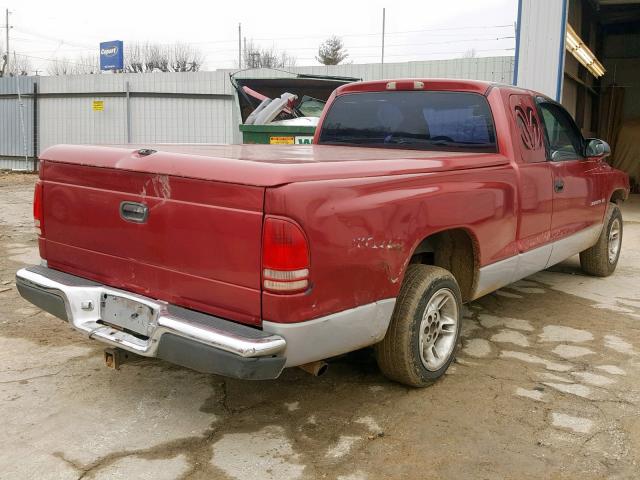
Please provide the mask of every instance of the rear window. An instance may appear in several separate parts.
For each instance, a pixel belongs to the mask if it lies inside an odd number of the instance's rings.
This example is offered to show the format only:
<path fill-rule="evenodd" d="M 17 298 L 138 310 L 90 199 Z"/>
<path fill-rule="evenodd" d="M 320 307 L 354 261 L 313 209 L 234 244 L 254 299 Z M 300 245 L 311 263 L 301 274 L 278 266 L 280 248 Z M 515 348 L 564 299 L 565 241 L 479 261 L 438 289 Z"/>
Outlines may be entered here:
<path fill-rule="evenodd" d="M 319 140 L 319 144 L 331 144 L 430 150 L 482 152 L 497 152 L 494 125 L 489 106 L 485 97 L 476 93 L 454 92 L 394 91 L 346 94 L 336 98 L 325 118 Z"/>

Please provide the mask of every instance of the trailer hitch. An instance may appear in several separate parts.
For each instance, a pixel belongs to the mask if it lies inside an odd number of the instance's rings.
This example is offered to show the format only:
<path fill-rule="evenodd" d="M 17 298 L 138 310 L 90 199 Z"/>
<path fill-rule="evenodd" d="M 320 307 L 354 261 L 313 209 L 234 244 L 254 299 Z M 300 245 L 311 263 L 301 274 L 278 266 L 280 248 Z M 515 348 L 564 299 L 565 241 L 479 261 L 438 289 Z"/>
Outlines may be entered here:
<path fill-rule="evenodd" d="M 115 370 L 119 370 L 122 365 L 127 362 L 132 358 L 132 354 L 125 350 L 118 348 L 106 348 L 104 351 L 104 358 L 106 366 Z"/>

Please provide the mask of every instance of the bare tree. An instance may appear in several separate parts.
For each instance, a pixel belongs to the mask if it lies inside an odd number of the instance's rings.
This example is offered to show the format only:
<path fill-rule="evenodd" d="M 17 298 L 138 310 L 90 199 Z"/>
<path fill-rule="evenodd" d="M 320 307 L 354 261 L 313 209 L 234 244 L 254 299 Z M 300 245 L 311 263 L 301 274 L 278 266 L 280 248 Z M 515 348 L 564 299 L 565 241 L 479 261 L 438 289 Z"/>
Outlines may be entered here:
<path fill-rule="evenodd" d="M 66 57 L 63 57 L 52 62 L 47 69 L 47 73 L 50 75 L 94 75 L 100 73 L 100 61 L 97 55 L 81 55 L 71 60 Z"/>
<path fill-rule="evenodd" d="M 180 43 L 170 46 L 169 58 L 170 68 L 176 72 L 194 72 L 199 70 L 204 62 L 204 55 L 198 50 L 186 44 Z"/>
<path fill-rule="evenodd" d="M 348 54 L 341 39 L 334 35 L 326 40 L 319 46 L 318 53 L 315 60 L 324 65 L 337 65 L 344 61 L 348 56 Z"/>
<path fill-rule="evenodd" d="M 159 44 L 152 44 L 148 43 L 143 48 L 143 62 L 145 66 L 145 71 L 150 72 L 156 71 L 165 72 L 169 72 L 169 61 L 167 48 L 162 46 Z"/>
<path fill-rule="evenodd" d="M 88 54 L 77 57 L 74 61 L 74 74 L 100 74 L 100 66 L 99 55 L 94 55 Z"/>
<path fill-rule="evenodd" d="M 100 63 L 97 56 L 93 55 L 81 55 L 83 56 L 76 57 L 72 60 L 66 57 L 57 58 L 51 62 L 47 68 L 47 74 L 57 76 L 68 75 L 94 75 L 100 73 Z"/>
<path fill-rule="evenodd" d="M 0 77 L 7 76 L 25 76 L 34 70 L 33 69 L 29 58 L 23 55 L 10 55 L 7 68 L 7 53 L 4 49 L 4 45 L 0 42 L 0 50 L 1 54 L 0 61 Z"/>
<path fill-rule="evenodd" d="M 128 73 L 161 72 L 194 72 L 200 70 L 204 62 L 204 56 L 201 51 L 187 44 L 178 43 L 171 45 L 165 45 L 154 43 L 132 43 L 125 48 L 124 71 Z M 98 55 L 86 55 L 70 59 L 65 57 L 57 59 L 50 64 L 47 71 L 50 75 L 66 75 L 95 74 L 100 73 L 99 59 Z"/>
<path fill-rule="evenodd" d="M 265 48 L 261 47 L 250 40 L 246 45 L 243 54 L 243 61 L 245 68 L 283 68 L 295 66 L 296 62 L 296 58 L 290 55 L 285 51 L 278 52 L 275 47 Z"/>
<path fill-rule="evenodd" d="M 29 58 L 23 55 L 16 55 L 11 59 L 9 67 L 9 76 L 24 76 L 29 75 L 30 72 L 34 72 Z"/>
<path fill-rule="evenodd" d="M 98 55 L 83 55 L 76 57 L 72 60 L 66 57 L 58 58 L 50 63 L 47 69 L 47 74 L 54 76 L 75 75 L 98 74 L 100 71 Z"/>
<path fill-rule="evenodd" d="M 145 67 L 144 60 L 145 56 L 143 50 L 143 46 L 137 43 L 128 46 L 125 51 L 124 70 L 130 73 L 141 73 L 145 71 Z"/>
<path fill-rule="evenodd" d="M 204 56 L 201 51 L 187 44 L 179 43 L 171 45 L 164 45 L 153 43 L 144 43 L 146 44 L 133 43 L 125 49 L 125 71 L 132 73 L 152 72 L 156 71 L 163 72 L 193 72 L 201 70 L 204 61 Z"/>
<path fill-rule="evenodd" d="M 4 43 L 0 42 L 0 77 L 4 76 L 7 68 L 7 53 L 5 50 Z"/>
<path fill-rule="evenodd" d="M 130 73 L 139 73 L 157 71 L 168 71 L 168 61 L 161 45 L 146 43 L 145 44 L 133 43 L 125 49 L 124 70 Z"/>
<path fill-rule="evenodd" d="M 72 66 L 71 62 L 68 58 L 64 57 L 62 58 L 58 58 L 54 60 L 49 64 L 47 68 L 47 74 L 54 76 L 72 75 Z"/>
<path fill-rule="evenodd" d="M 466 51 L 462 54 L 462 58 L 476 58 L 477 56 L 477 52 L 475 48 L 472 48 Z"/>

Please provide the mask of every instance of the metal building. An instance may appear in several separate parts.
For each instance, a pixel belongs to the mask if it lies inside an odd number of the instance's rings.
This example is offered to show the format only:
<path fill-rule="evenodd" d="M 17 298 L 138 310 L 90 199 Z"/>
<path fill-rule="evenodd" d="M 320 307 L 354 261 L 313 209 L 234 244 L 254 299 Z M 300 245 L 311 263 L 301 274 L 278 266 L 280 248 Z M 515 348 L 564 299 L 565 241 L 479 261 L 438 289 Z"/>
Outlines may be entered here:
<path fill-rule="evenodd" d="M 599 137 L 609 142 L 613 150 L 612 164 L 628 172 L 636 185 L 640 184 L 640 143 L 636 140 L 640 135 L 640 0 L 519 0 L 514 78 L 516 85 L 537 90 L 562 103 L 573 116 L 585 137 Z"/>

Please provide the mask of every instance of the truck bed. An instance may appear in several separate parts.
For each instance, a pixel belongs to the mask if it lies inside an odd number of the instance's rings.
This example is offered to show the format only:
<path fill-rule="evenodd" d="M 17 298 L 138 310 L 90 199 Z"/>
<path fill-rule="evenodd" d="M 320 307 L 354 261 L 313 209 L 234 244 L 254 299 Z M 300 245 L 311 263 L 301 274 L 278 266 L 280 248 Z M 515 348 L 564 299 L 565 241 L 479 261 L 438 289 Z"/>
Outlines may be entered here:
<path fill-rule="evenodd" d="M 473 154 L 330 146 L 208 145 L 144 145 L 156 152 L 150 154 L 140 153 L 141 146 L 117 146 L 105 147 L 60 145 L 47 150 L 41 155 L 45 226 L 40 242 L 41 255 L 52 268 L 118 288 L 247 324 L 260 325 L 263 317 L 261 295 L 261 243 L 263 218 L 269 207 L 265 200 L 268 188 L 303 182 L 336 181 L 342 179 L 414 174 L 496 166 L 508 163 L 507 157 L 496 154 Z M 133 202 L 148 208 L 148 219 L 141 223 L 124 220 L 120 210 L 123 202 Z"/>

